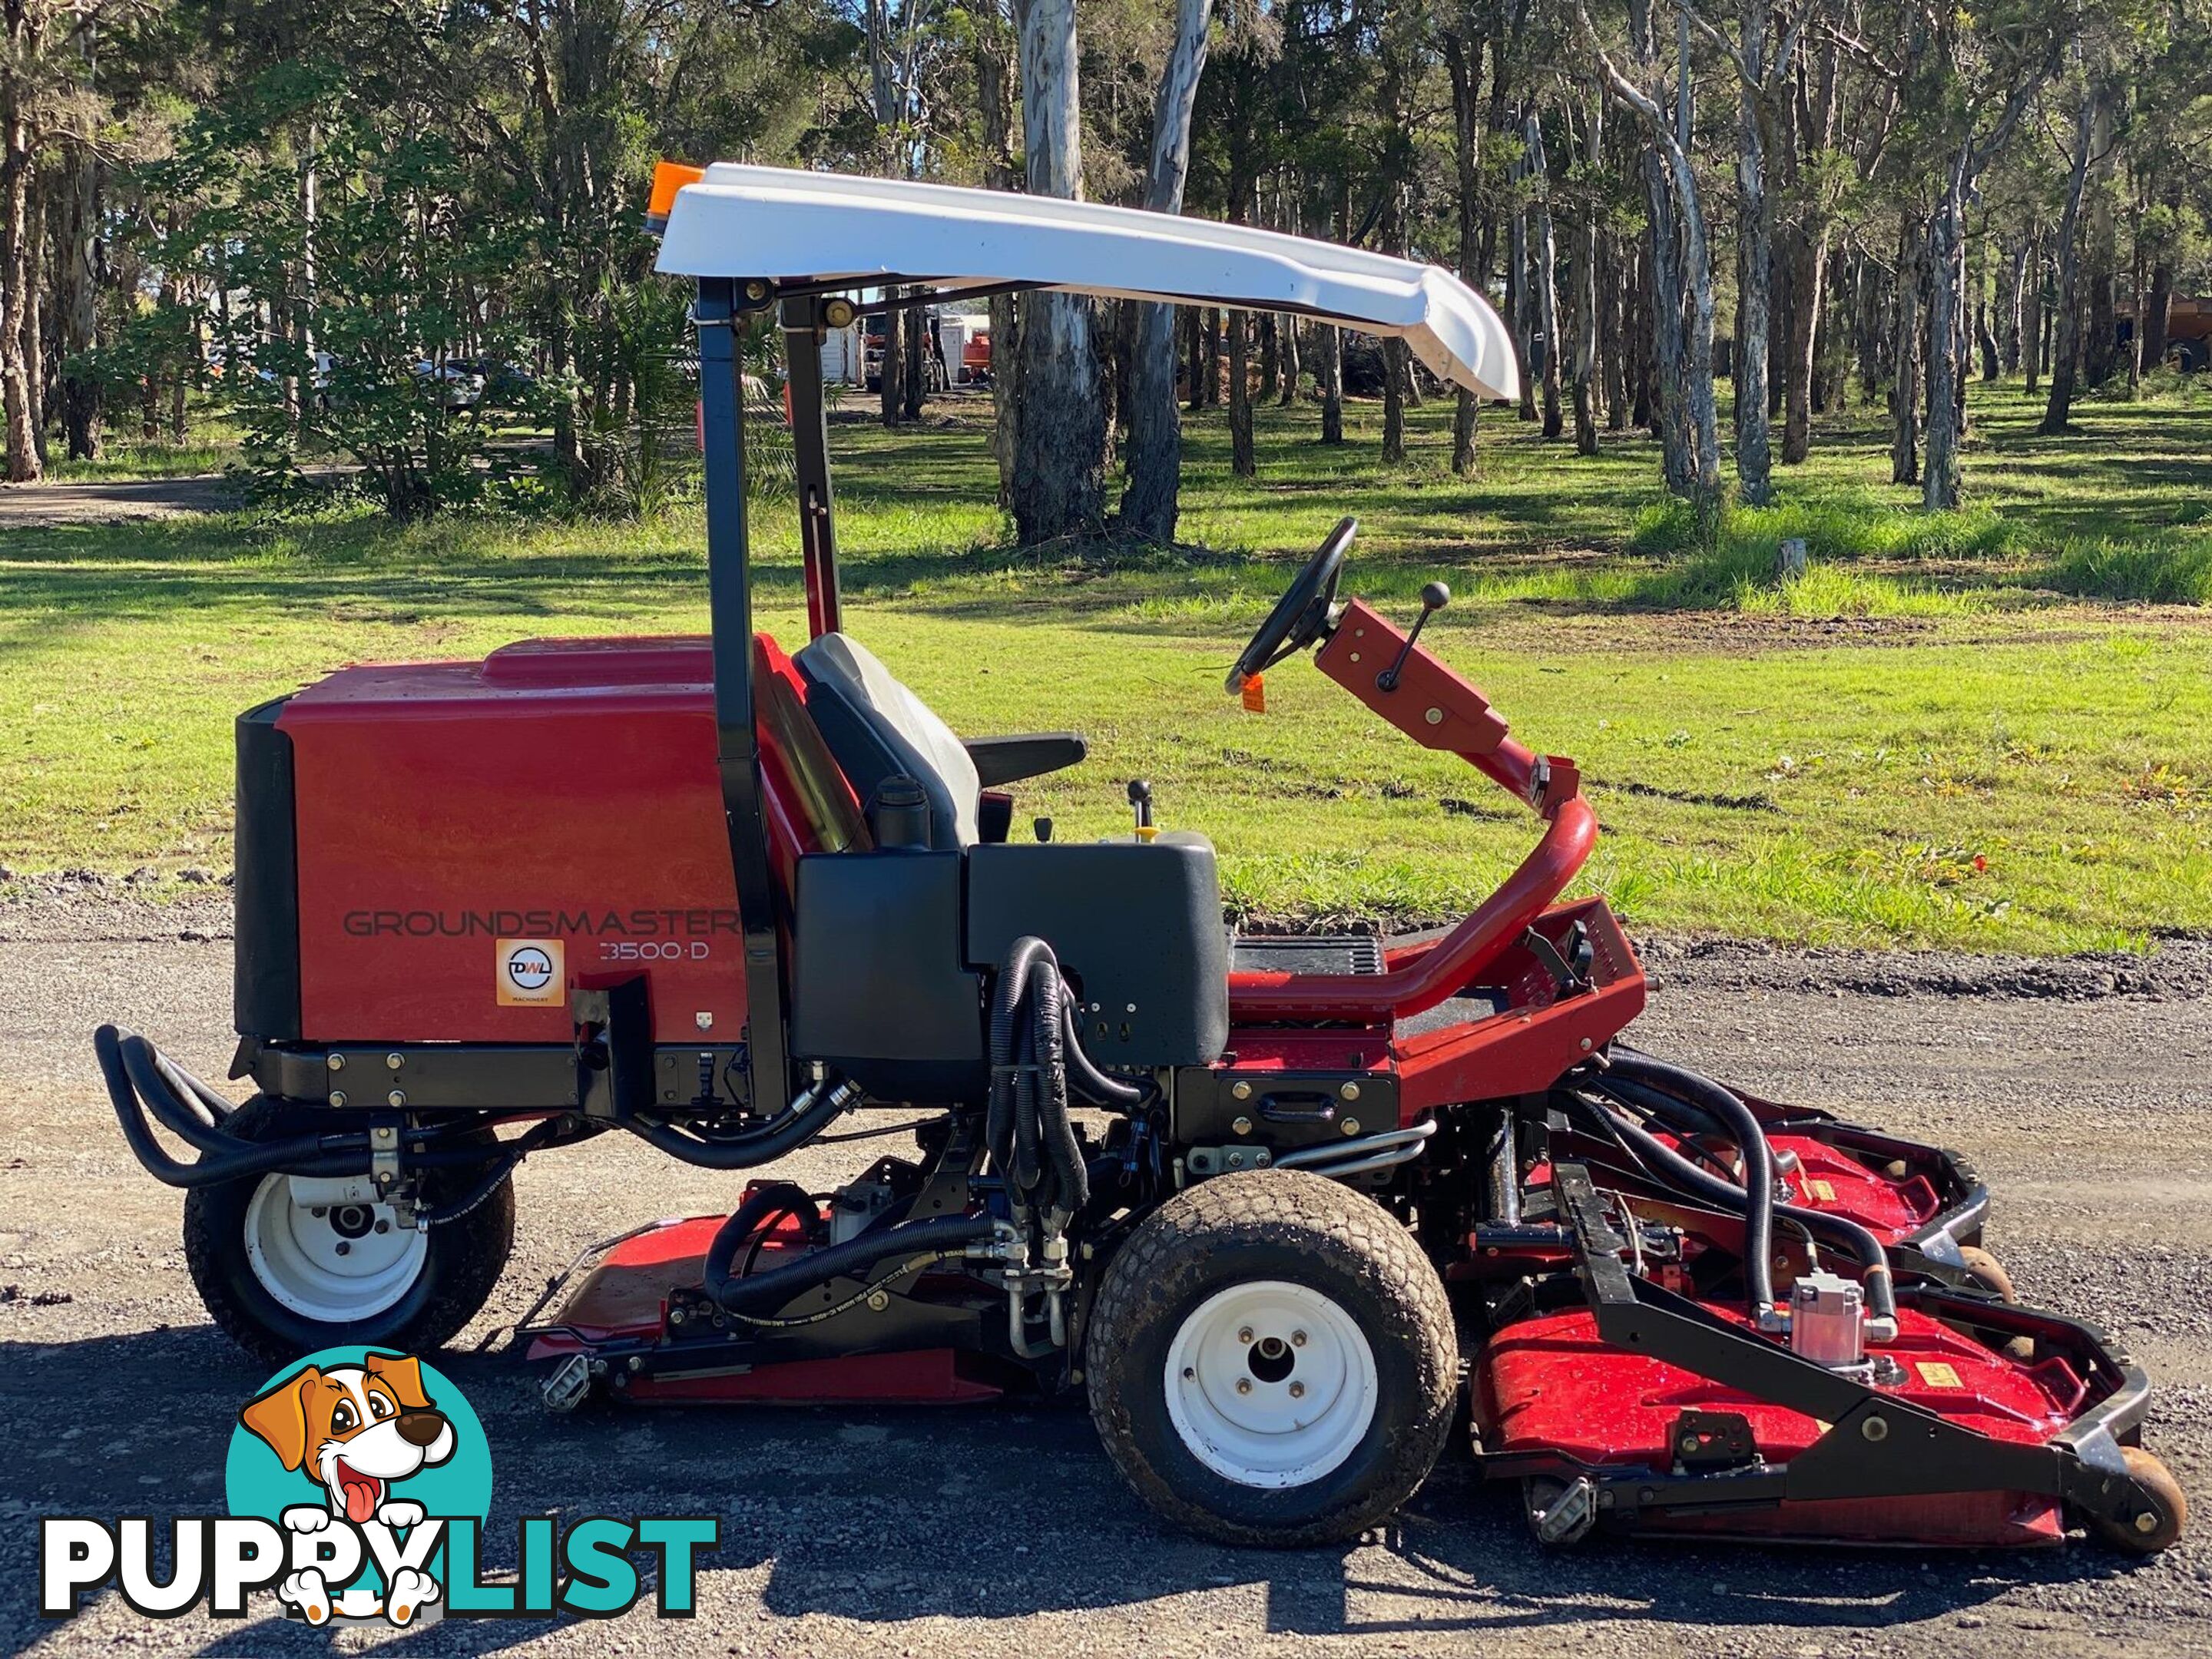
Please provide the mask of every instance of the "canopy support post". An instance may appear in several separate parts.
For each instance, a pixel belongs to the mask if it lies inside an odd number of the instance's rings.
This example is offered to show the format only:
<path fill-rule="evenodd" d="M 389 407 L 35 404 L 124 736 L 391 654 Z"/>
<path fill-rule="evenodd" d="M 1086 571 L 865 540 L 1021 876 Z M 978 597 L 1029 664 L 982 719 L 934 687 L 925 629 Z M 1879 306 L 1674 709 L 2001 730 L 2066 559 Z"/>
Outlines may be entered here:
<path fill-rule="evenodd" d="M 780 917 L 764 813 L 756 707 L 743 437 L 744 386 L 735 334 L 746 318 L 770 304 L 773 288 L 765 281 L 702 277 L 694 314 L 698 341 L 718 767 L 742 933 L 746 996 L 749 1105 L 756 1113 L 778 1113 L 791 1097 Z"/>
<path fill-rule="evenodd" d="M 821 346 L 834 310 L 849 324 L 854 312 L 849 301 L 811 296 L 783 300 L 780 319 L 785 338 L 790 420 L 799 503 L 800 538 L 811 637 L 817 638 L 842 629 L 842 605 L 834 523 L 834 502 L 828 453 Z"/>

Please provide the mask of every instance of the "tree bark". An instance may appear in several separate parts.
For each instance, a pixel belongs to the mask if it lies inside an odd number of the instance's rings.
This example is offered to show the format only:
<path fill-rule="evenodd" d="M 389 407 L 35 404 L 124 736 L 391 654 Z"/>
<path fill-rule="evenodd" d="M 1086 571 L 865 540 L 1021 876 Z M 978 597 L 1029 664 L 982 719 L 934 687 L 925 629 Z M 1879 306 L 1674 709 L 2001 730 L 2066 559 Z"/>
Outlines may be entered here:
<path fill-rule="evenodd" d="M 1341 330 L 1333 325 L 1322 324 L 1319 328 L 1322 352 L 1320 379 L 1322 403 L 1322 443 L 1333 446 L 1344 444 L 1342 359 Z"/>
<path fill-rule="evenodd" d="M 1766 178 L 1767 127 L 1763 88 L 1746 80 L 1739 89 L 1739 145 L 1737 174 L 1740 206 L 1741 260 L 1738 330 L 1741 353 L 1734 367 L 1738 473 L 1742 500 L 1752 506 L 1765 506 L 1772 500 L 1769 373 L 1774 247 L 1775 211 Z M 1746 0 L 1738 15 L 1744 58 L 1763 75 L 1767 55 L 1765 32 L 1770 9 L 1766 0 Z"/>
<path fill-rule="evenodd" d="M 1295 405 L 1303 373 L 1301 341 L 1302 324 L 1300 319 L 1290 313 L 1279 313 L 1277 324 L 1281 372 L 1279 406 L 1287 408 Z"/>
<path fill-rule="evenodd" d="M 1962 167 L 1954 170 L 1951 180 L 1929 221 L 1926 240 L 1929 289 L 1927 373 L 1929 399 L 1925 468 L 1923 479 L 1923 505 L 1930 511 L 1950 510 L 1959 506 L 1961 381 L 1964 369 L 1961 318 L 1964 282 L 1965 185 Z"/>
<path fill-rule="evenodd" d="M 71 371 L 71 360 L 97 347 L 97 301 L 102 261 L 100 233 L 100 163 L 88 146 L 71 146 L 58 181 L 61 198 L 57 240 L 61 273 L 54 307 L 58 323 L 63 367 L 59 398 L 68 456 L 74 460 L 98 459 L 101 447 L 100 387 L 89 375 Z"/>
<path fill-rule="evenodd" d="M 1228 356 L 1228 407 L 1232 449 L 1232 471 L 1239 477 L 1253 477 L 1256 472 L 1253 432 L 1253 411 L 1249 382 L 1249 343 L 1253 314 L 1242 309 L 1231 309 L 1227 316 Z"/>
<path fill-rule="evenodd" d="M 1893 356 L 1893 368 L 1890 400 L 1893 420 L 1893 483 L 1910 485 L 1920 481 L 1919 428 L 1921 378 L 1919 355 L 1923 236 L 1910 207 L 1900 213 L 1898 260 L 1895 283 Z"/>
<path fill-rule="evenodd" d="M 1119 508 L 1122 526 L 1135 536 L 1163 545 L 1173 543 L 1179 511 L 1181 464 L 1180 416 L 1176 397 L 1174 307 L 1150 303 L 1135 306 L 1125 453 L 1127 483 Z M 1212 0 L 1178 0 L 1176 38 L 1163 73 L 1155 106 L 1152 149 L 1143 205 L 1154 211 L 1180 214 L 1188 174 L 1192 112 L 1206 55 Z M 1197 377 L 1194 361 L 1193 389 L 1195 395 Z"/>
<path fill-rule="evenodd" d="M 1599 330 L 1597 279 L 1598 230 L 1596 202 L 1588 198 L 1579 206 L 1572 262 L 1574 319 L 1574 353 L 1571 392 L 1577 453 L 1589 457 L 1598 453 L 1597 367 Z M 1585 113 L 1584 162 L 1593 180 L 1600 174 L 1603 99 L 1596 96 Z"/>
<path fill-rule="evenodd" d="M 2045 411 L 2038 430 L 2045 435 L 2057 435 L 2069 430 L 2071 404 L 2075 394 L 2080 355 L 2077 338 L 2080 314 L 2081 222 L 2093 156 L 2099 90 L 2094 84 L 2086 88 L 2076 115 L 2075 138 L 2064 205 L 2057 234 L 2057 293 L 2054 308 L 2050 389 Z"/>
<path fill-rule="evenodd" d="M 1385 465 L 1401 465 L 1406 457 L 1406 348 L 1403 340 L 1394 337 L 1382 341 L 1384 387 L 1384 416 L 1381 456 Z"/>
<path fill-rule="evenodd" d="M 2094 102 L 2092 156 L 2084 204 L 2086 220 L 2083 252 L 2087 298 L 2086 333 L 2079 343 L 2082 378 L 2093 387 L 2101 386 L 2113 375 L 2118 360 L 2116 233 L 2111 178 L 2115 157 L 2113 99 L 2100 82 Z"/>
<path fill-rule="evenodd" d="M 1102 517 L 1105 433 L 1091 335 L 1093 318 L 1090 301 L 1082 296 L 1039 292 L 1023 296 L 1022 412 L 1012 508 L 1019 541 L 1025 546 L 1097 530 Z M 1030 193 L 1072 200 L 1082 198 L 1079 64 L 1074 0 L 1023 0 L 1018 10 L 1027 185 Z"/>
<path fill-rule="evenodd" d="M 1543 346 L 1542 404 L 1542 434 L 1547 440 L 1560 437 L 1564 428 L 1562 409 L 1562 335 L 1557 280 L 1557 252 L 1547 154 L 1540 118 L 1532 112 L 1526 127 L 1532 173 L 1538 180 L 1540 192 L 1531 223 L 1535 292 L 1535 324 L 1541 335 Z"/>
<path fill-rule="evenodd" d="M 2045 314 L 2045 262 L 2043 232 L 2038 228 L 2028 239 L 2027 268 L 2022 296 L 2021 361 L 2025 392 L 2032 397 L 2037 391 L 2044 364 L 2043 344 Z"/>

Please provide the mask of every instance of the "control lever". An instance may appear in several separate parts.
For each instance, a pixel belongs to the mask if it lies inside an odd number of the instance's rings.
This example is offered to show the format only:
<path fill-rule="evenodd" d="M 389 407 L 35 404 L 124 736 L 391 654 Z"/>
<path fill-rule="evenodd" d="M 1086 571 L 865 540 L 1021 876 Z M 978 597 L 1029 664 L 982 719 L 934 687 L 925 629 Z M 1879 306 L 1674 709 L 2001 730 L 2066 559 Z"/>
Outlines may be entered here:
<path fill-rule="evenodd" d="M 1139 841 L 1151 841 L 1158 833 L 1153 817 L 1152 789 L 1148 781 L 1142 779 L 1130 781 L 1127 793 L 1134 811 L 1134 835 Z"/>
<path fill-rule="evenodd" d="M 1449 587 L 1443 581 L 1431 580 L 1420 591 L 1422 608 L 1395 661 L 1376 678 L 1376 688 L 1386 694 L 1397 690 L 1402 668 L 1430 617 L 1448 605 L 1451 597 Z"/>

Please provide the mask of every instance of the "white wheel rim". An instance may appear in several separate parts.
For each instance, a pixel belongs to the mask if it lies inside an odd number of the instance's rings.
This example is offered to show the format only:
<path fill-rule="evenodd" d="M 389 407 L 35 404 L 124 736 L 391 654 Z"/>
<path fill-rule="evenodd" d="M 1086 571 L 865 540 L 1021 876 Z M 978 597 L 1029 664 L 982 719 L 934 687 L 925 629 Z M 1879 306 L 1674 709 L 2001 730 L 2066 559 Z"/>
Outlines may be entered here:
<path fill-rule="evenodd" d="M 289 1177 L 276 1174 L 264 1178 L 249 1205 L 243 1229 L 248 1262 L 261 1285 L 287 1310 L 319 1322 L 341 1325 L 374 1316 L 397 1304 L 416 1282 L 427 1261 L 428 1237 L 420 1231 L 401 1225 L 391 1206 L 381 1203 L 307 1208 L 294 1203 Z"/>
<path fill-rule="evenodd" d="M 1232 1286 L 1209 1297 L 1185 1319 L 1170 1345 L 1164 1370 L 1165 1397 L 1171 1421 L 1186 1448 L 1210 1471 L 1241 1486 L 1275 1490 L 1303 1486 L 1328 1474 L 1348 1458 L 1367 1433 L 1377 1407 L 1379 1388 L 1372 1348 L 1355 1320 L 1334 1301 L 1306 1285 L 1265 1279 Z"/>

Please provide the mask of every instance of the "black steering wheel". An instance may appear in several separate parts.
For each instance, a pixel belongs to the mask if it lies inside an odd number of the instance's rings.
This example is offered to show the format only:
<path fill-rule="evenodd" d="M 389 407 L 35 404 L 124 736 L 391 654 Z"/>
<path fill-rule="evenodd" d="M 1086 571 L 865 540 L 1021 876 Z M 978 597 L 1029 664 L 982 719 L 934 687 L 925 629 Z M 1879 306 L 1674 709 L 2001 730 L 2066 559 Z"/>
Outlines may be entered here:
<path fill-rule="evenodd" d="M 1334 629 L 1336 595 L 1346 556 L 1358 529 L 1357 518 L 1345 517 L 1310 558 L 1249 641 L 1226 678 L 1224 688 L 1233 695 L 1242 690 L 1244 681 L 1309 647 Z"/>

